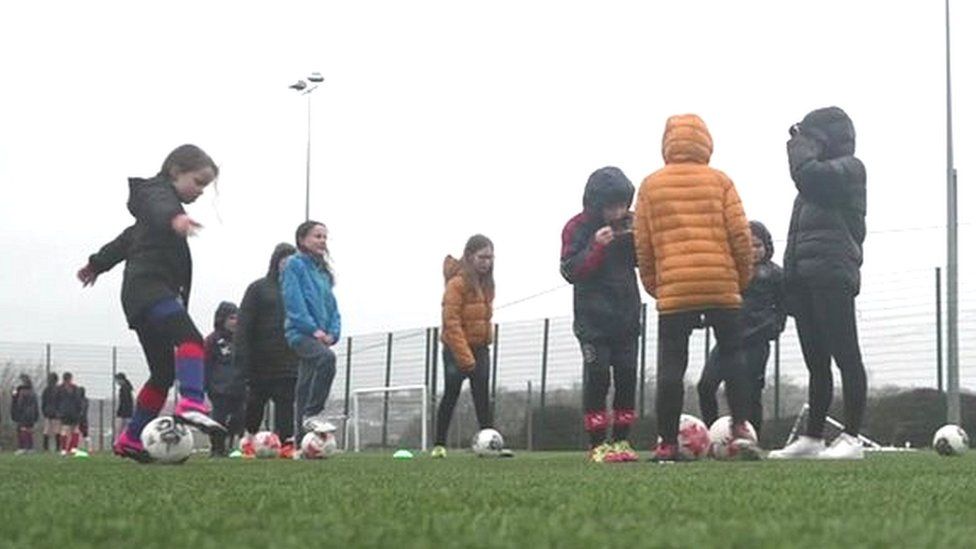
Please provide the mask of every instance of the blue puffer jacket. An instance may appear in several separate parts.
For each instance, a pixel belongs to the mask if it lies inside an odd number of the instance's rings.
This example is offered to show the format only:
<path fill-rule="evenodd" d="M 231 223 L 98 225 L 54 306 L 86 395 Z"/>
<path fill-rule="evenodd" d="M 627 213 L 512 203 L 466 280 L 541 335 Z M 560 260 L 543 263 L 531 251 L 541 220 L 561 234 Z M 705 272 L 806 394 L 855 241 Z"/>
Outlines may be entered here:
<path fill-rule="evenodd" d="M 288 259 L 281 278 L 281 287 L 285 312 L 285 336 L 291 346 L 295 346 L 302 336 L 311 337 L 316 330 L 320 329 L 329 334 L 338 342 L 341 334 L 341 319 L 336 299 L 332 290 L 333 284 L 331 275 L 316 265 L 314 259 L 305 253 L 299 252 Z"/>

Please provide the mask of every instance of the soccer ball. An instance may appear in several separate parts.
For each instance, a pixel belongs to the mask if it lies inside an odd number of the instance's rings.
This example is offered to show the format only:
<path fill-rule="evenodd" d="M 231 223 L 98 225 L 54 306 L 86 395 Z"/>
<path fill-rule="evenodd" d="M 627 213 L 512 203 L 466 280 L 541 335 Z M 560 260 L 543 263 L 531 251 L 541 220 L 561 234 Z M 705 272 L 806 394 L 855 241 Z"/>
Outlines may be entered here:
<path fill-rule="evenodd" d="M 265 459 L 278 457 L 281 449 L 281 442 L 278 436 L 274 432 L 268 431 L 262 431 L 255 434 L 253 440 L 255 457 Z"/>
<path fill-rule="evenodd" d="M 326 433 L 324 436 L 314 432 L 309 432 L 303 438 L 301 442 L 302 459 L 322 459 L 327 458 L 336 453 L 338 448 L 336 439 L 332 433 Z"/>
<path fill-rule="evenodd" d="M 959 426 L 952 424 L 947 424 L 937 430 L 933 438 L 932 446 L 938 454 L 945 456 L 955 456 L 960 455 L 968 450 L 969 444 L 969 439 L 967 433 Z"/>
<path fill-rule="evenodd" d="M 185 426 L 176 422 L 173 417 L 163 416 L 155 419 L 146 425 L 141 434 L 141 440 L 146 451 L 154 461 L 167 464 L 177 464 L 185 462 L 192 452 L 194 443 L 190 430 Z"/>
<path fill-rule="evenodd" d="M 476 455 L 481 457 L 490 456 L 498 456 L 504 447 L 504 441 L 502 435 L 495 429 L 488 428 L 480 431 L 475 435 L 472 441 L 472 449 Z"/>
<path fill-rule="evenodd" d="M 678 442 L 678 452 L 685 458 L 689 460 L 695 460 L 704 456 L 708 453 L 710 444 L 709 430 L 705 423 L 695 416 L 688 414 L 681 414 L 679 423 Z M 663 441 L 658 436 L 658 445 Z"/>
<path fill-rule="evenodd" d="M 710 448 L 709 452 L 712 457 L 720 460 L 733 459 L 738 456 L 739 449 L 736 445 L 732 444 L 733 440 L 732 435 L 732 420 L 731 416 L 723 416 L 716 420 L 709 429 Z M 746 422 L 748 437 L 754 444 L 758 441 L 754 428 L 750 423 Z"/>

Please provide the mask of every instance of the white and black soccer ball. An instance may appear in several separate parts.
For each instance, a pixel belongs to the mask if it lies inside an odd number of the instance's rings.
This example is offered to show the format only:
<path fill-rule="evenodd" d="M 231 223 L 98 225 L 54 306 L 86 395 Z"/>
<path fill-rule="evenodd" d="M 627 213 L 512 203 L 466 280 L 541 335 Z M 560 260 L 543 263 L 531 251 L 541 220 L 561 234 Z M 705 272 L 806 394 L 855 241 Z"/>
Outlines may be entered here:
<path fill-rule="evenodd" d="M 733 443 L 734 441 L 732 434 L 732 420 L 731 416 L 722 416 L 715 421 L 709 429 L 709 434 L 710 444 L 709 453 L 713 458 L 721 460 L 730 459 L 735 459 L 739 453 L 739 447 Z M 759 441 L 753 427 L 750 422 L 745 422 L 748 438 L 754 445 Z"/>
<path fill-rule="evenodd" d="M 338 449 L 338 444 L 332 432 L 321 434 L 314 432 L 310 432 L 305 434 L 301 442 L 301 454 L 303 459 L 325 459 L 337 453 Z"/>
<path fill-rule="evenodd" d="M 498 456 L 504 448 L 504 441 L 502 436 L 497 430 L 490 428 L 480 430 L 473 438 L 472 443 L 472 449 L 476 455 L 483 457 L 492 456 Z"/>
<path fill-rule="evenodd" d="M 933 438 L 932 446 L 938 454 L 945 456 L 956 456 L 965 453 L 969 447 L 969 438 L 966 432 L 959 426 L 952 424 L 947 424 L 937 430 Z"/>
<path fill-rule="evenodd" d="M 178 423 L 170 416 L 158 417 L 147 424 L 141 433 L 141 440 L 148 455 L 156 462 L 167 464 L 179 464 L 185 462 L 191 455 L 194 444 L 191 432 L 186 426 Z"/>
<path fill-rule="evenodd" d="M 255 434 L 253 440 L 253 444 L 255 456 L 260 459 L 270 459 L 279 457 L 282 445 L 280 439 L 276 433 L 269 431 L 262 431 Z"/>

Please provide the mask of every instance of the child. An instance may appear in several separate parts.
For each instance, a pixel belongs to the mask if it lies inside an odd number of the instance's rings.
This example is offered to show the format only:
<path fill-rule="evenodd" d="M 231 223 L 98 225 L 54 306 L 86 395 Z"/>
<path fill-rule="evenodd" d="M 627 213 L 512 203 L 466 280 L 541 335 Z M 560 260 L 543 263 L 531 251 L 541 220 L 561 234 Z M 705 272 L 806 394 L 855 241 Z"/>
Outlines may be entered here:
<path fill-rule="evenodd" d="M 279 280 L 287 259 L 295 253 L 295 247 L 287 243 L 280 243 L 275 248 L 270 259 L 267 274 L 249 285 L 241 302 L 237 329 L 234 336 L 234 359 L 237 367 L 247 380 L 247 396 L 245 412 L 245 437 L 241 446 L 245 455 L 254 456 L 252 438 L 260 428 L 266 404 L 270 400 L 274 402 L 274 430 L 283 443 L 280 457 L 287 458 L 293 457 L 295 445 L 293 437 L 294 429 L 294 394 L 297 377 L 297 355 L 289 348 L 284 332 L 284 316 Z"/>
<path fill-rule="evenodd" d="M 41 395 L 41 412 L 44 418 L 43 429 L 43 445 L 42 447 L 45 452 L 52 450 L 55 452 L 59 451 L 61 446 L 60 433 L 60 422 L 58 418 L 58 406 L 57 397 L 58 375 L 54 371 L 48 374 L 44 390 Z M 50 444 L 52 437 L 54 442 L 53 448 Z"/>
<path fill-rule="evenodd" d="M 634 421 L 637 351 L 640 323 L 640 298 L 635 271 L 636 264 L 630 209 L 635 187 L 617 167 L 607 167 L 596 171 L 589 177 L 583 196 L 583 210 L 568 222 L 562 231 L 561 275 L 574 286 L 574 332 L 582 349 L 584 372 L 585 427 L 590 437 L 589 460 L 595 462 L 630 462 L 639 459 L 628 440 L 630 426 Z M 606 400 L 613 368 L 614 397 L 612 423 L 612 442 L 607 443 L 606 432 L 612 421 L 606 410 Z"/>
<path fill-rule="evenodd" d="M 123 372 L 118 372 L 115 376 L 115 380 L 119 387 L 118 392 L 118 401 L 116 413 L 117 423 L 115 431 L 117 433 L 125 430 L 132 417 L 134 409 L 133 392 L 133 388 L 131 383 Z"/>
<path fill-rule="evenodd" d="M 17 426 L 17 435 L 18 447 L 17 454 L 22 454 L 33 452 L 33 429 L 39 418 L 39 409 L 37 397 L 33 390 L 32 382 L 28 374 L 20 374 L 20 384 L 16 387 L 11 404 L 11 418 Z"/>
<path fill-rule="evenodd" d="M 299 357 L 298 377 L 295 388 L 296 418 L 301 420 L 300 426 L 296 426 L 295 440 L 300 443 L 304 431 L 323 433 L 334 431 L 335 427 L 327 421 L 324 409 L 336 371 L 336 357 L 331 348 L 340 338 L 341 319 L 333 288 L 335 280 L 327 243 L 328 231 L 324 224 L 314 221 L 307 221 L 300 224 L 296 232 L 297 253 L 288 258 L 283 271 L 281 286 L 285 312 L 285 335 L 289 345 Z M 293 457 L 300 458 L 300 452 L 296 452 Z"/>
<path fill-rule="evenodd" d="M 712 151 L 712 139 L 703 121 L 695 114 L 671 116 L 667 121 L 662 144 L 665 166 L 645 179 L 641 185 L 638 198 L 635 225 L 636 252 L 641 279 L 646 291 L 657 300 L 658 318 L 657 421 L 660 440 L 653 459 L 657 461 L 676 461 L 682 459 L 677 447 L 679 419 L 683 406 L 684 378 L 688 357 L 688 339 L 693 329 L 704 319 L 715 331 L 720 351 L 720 359 L 727 370 L 727 393 L 733 420 L 731 428 L 735 445 L 745 458 L 758 457 L 754 442 L 747 436 L 748 398 L 742 352 L 742 330 L 739 318 L 742 291 L 746 288 L 752 275 L 752 252 L 750 231 L 739 197 L 731 180 L 723 173 L 708 166 Z"/>
<path fill-rule="evenodd" d="M 84 410 L 84 393 L 73 381 L 73 375 L 69 372 L 64 372 L 62 376 L 62 383 L 58 387 L 58 415 L 61 427 L 61 437 L 62 445 L 60 451 L 62 455 L 69 455 L 79 445 L 79 427 Z"/>
<path fill-rule="evenodd" d="M 443 268 L 445 287 L 442 303 L 442 330 L 444 378 L 444 392 L 437 413 L 436 438 L 431 457 L 446 458 L 446 439 L 452 415 L 464 380 L 470 379 L 471 393 L 479 426 L 482 430 L 492 426 L 488 396 L 490 369 L 489 346 L 493 338 L 492 307 L 495 290 L 493 274 L 493 243 L 484 235 L 474 235 L 468 239 L 460 261 L 449 255 L 445 258 Z"/>
<path fill-rule="evenodd" d="M 785 321 L 783 275 L 782 269 L 771 260 L 774 252 L 772 237 L 764 225 L 757 221 L 750 221 L 754 262 L 752 280 L 742 295 L 743 301 L 740 313 L 743 330 L 743 352 L 750 385 L 750 407 L 749 421 L 760 436 L 763 416 L 762 393 L 765 383 L 765 372 L 770 350 L 769 342 L 777 338 L 783 329 Z M 697 387 L 702 418 L 710 426 L 718 417 L 718 404 L 715 396 L 718 386 L 724 379 L 725 369 L 719 360 L 720 353 L 717 348 L 710 352 Z"/>
<path fill-rule="evenodd" d="M 205 338 L 205 386 L 207 394 L 213 406 L 213 419 L 226 426 L 231 437 L 241 434 L 243 419 L 244 402 L 246 389 L 243 376 L 234 361 L 232 342 L 237 323 L 237 306 L 230 302 L 221 302 L 216 310 L 214 320 L 214 331 Z M 211 448 L 211 457 L 226 457 L 228 451 L 227 434 L 220 432 L 210 434 Z"/>
<path fill-rule="evenodd" d="M 84 286 L 92 285 L 99 274 L 125 258 L 126 264 L 122 288 L 122 304 L 129 325 L 137 334 L 149 365 L 150 377 L 137 396 L 135 412 L 125 431 L 116 440 L 112 450 L 118 455 L 144 462 L 149 459 L 140 440 L 142 429 L 158 414 L 175 379 L 179 381 L 180 399 L 173 414 L 178 421 L 194 426 L 206 433 L 224 430 L 223 426 L 209 417 L 204 397 L 203 339 L 187 312 L 192 276 L 191 258 L 187 237 L 194 235 L 202 227 L 185 213 L 183 205 L 193 203 L 219 174 L 219 169 L 209 155 L 195 145 L 181 145 L 166 157 L 158 174 L 150 179 L 130 178 L 128 208 L 137 221 L 92 257 L 77 274 Z"/>
<path fill-rule="evenodd" d="M 794 317 L 809 376 L 809 413 L 806 434 L 781 450 L 770 453 L 771 458 L 863 459 L 863 448 L 858 437 L 866 404 L 867 383 L 857 336 L 855 297 L 859 294 L 863 243 L 866 231 L 866 174 L 864 164 L 855 155 L 855 133 L 852 121 L 841 108 L 830 107 L 812 111 L 798 124 L 791 127 L 788 148 L 790 171 L 798 192 L 793 208 L 784 260 L 788 311 Z M 824 447 L 823 432 L 827 412 L 833 396 L 832 358 L 836 363 L 843 380 L 844 430 L 828 449 Z"/>

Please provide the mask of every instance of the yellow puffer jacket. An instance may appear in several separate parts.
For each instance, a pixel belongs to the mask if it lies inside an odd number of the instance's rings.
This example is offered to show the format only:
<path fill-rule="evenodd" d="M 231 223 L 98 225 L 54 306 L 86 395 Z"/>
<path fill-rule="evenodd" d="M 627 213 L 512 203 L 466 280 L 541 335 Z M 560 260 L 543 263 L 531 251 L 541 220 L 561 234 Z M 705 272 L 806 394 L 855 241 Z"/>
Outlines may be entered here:
<path fill-rule="evenodd" d="M 442 327 L 441 340 L 448 347 L 455 358 L 461 370 L 468 371 L 474 368 L 475 360 L 471 348 L 491 344 L 493 335 L 492 320 L 492 307 L 493 295 L 487 295 L 478 287 L 470 287 L 464 277 L 460 261 L 449 255 L 445 258 L 443 268 L 446 284 L 442 304 Z"/>
<path fill-rule="evenodd" d="M 641 280 L 647 292 L 657 299 L 657 309 L 661 314 L 716 308 L 740 308 L 741 291 L 745 289 L 752 275 L 751 231 L 733 182 L 724 173 L 708 166 L 713 147 L 711 137 L 705 124 L 697 115 L 689 114 L 668 118 L 661 147 L 666 166 L 647 177 L 641 185 L 637 199 L 635 225 L 635 246 Z"/>

